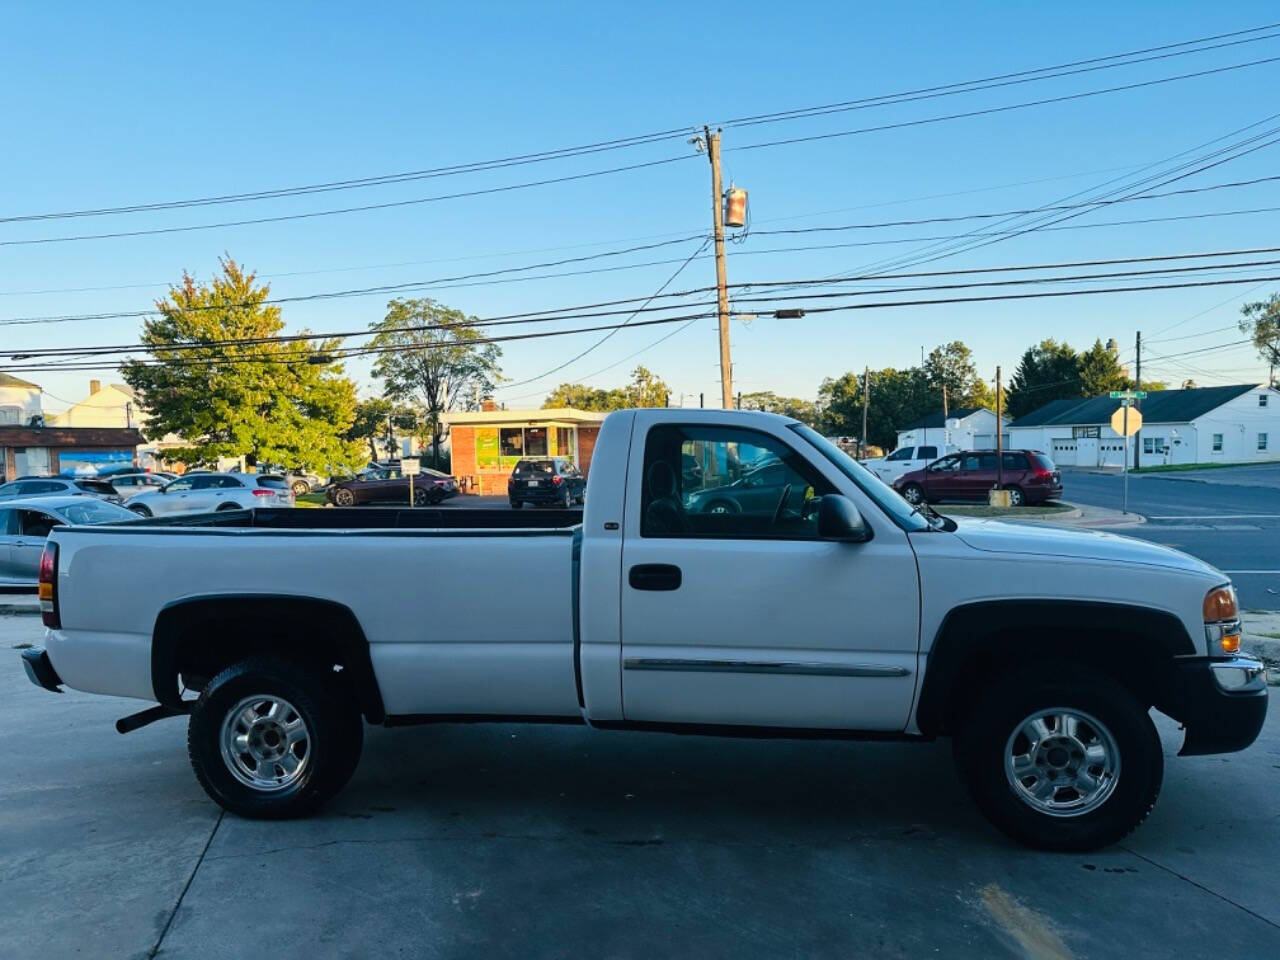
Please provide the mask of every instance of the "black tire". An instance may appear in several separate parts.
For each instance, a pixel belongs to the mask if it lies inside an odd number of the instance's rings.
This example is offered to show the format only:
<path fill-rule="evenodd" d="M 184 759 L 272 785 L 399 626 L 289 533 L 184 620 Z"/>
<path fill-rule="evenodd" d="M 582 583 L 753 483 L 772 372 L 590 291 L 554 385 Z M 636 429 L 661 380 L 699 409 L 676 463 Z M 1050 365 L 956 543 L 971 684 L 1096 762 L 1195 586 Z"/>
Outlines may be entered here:
<path fill-rule="evenodd" d="M 249 818 L 282 819 L 309 815 L 335 795 L 348 782 L 358 763 L 363 743 L 363 719 L 335 677 L 294 661 L 257 656 L 228 667 L 208 682 L 192 709 L 188 730 L 188 753 L 197 778 L 208 795 L 227 811 Z M 274 697 L 285 701 L 305 725 L 307 736 L 302 770 L 295 781 L 279 789 L 258 789 L 239 780 L 222 751 L 223 727 L 232 712 L 240 713 L 246 699 Z"/>
<path fill-rule="evenodd" d="M 305 480 L 300 479 L 293 481 L 291 486 L 291 490 L 295 498 L 303 496 L 311 492 L 310 484 Z"/>
<path fill-rule="evenodd" d="M 340 488 L 334 491 L 333 498 L 335 505 L 343 507 L 350 507 L 355 505 L 355 499 L 354 495 L 351 491 L 344 488 Z"/>
<path fill-rule="evenodd" d="M 220 505 L 216 508 L 215 512 L 223 512 L 242 509 L 238 504 L 229 503 L 225 503 Z"/>
<path fill-rule="evenodd" d="M 567 483 L 562 491 L 560 502 L 560 507 L 567 510 L 572 508 L 574 499 Z"/>
<path fill-rule="evenodd" d="M 710 502 L 705 509 L 704 513 L 713 514 L 735 514 L 740 512 L 738 506 L 731 501 L 721 499 Z"/>
<path fill-rule="evenodd" d="M 1013 507 L 1020 507 L 1026 504 L 1025 494 L 1021 488 L 1015 485 L 1010 485 L 1005 487 L 1010 496 L 1010 505 Z"/>
<path fill-rule="evenodd" d="M 913 483 L 909 483 L 902 488 L 901 495 L 906 501 L 914 506 L 924 503 L 926 499 L 923 488 L 919 484 Z"/>
<path fill-rule="evenodd" d="M 145 518 L 149 518 L 153 516 L 152 512 L 145 506 L 140 504 L 128 506 L 128 509 L 139 516 Z"/>
<path fill-rule="evenodd" d="M 1078 852 L 1094 850 L 1117 842 L 1137 828 L 1154 807 L 1162 783 L 1163 755 L 1160 740 L 1144 704 L 1125 686 L 1107 675 L 1075 667 L 1068 662 L 1043 662 L 1013 673 L 984 689 L 958 731 L 953 744 L 959 773 L 983 814 L 1006 835 L 1026 845 L 1044 850 Z M 1115 745 L 1119 766 L 1110 791 L 1093 807 L 1073 815 L 1057 815 L 1039 810 L 1022 796 L 1005 770 L 1005 749 L 1020 750 L 1015 732 L 1040 710 L 1067 710 L 1098 720 Z M 1064 783 L 1061 789 L 1068 804 L 1075 790 Z M 1049 783 L 1060 771 L 1050 769 Z"/>
<path fill-rule="evenodd" d="M 524 505 L 522 501 L 514 499 L 509 499 L 509 504 L 511 509 L 517 510 L 521 509 Z"/>

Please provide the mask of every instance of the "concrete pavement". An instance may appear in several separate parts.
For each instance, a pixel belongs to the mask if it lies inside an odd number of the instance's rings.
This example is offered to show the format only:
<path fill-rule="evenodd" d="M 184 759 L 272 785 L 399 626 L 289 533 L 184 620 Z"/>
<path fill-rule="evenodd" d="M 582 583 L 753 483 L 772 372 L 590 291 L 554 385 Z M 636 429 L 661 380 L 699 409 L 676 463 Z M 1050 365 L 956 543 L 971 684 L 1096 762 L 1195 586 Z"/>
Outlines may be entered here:
<path fill-rule="evenodd" d="M 953 956 L 960 957 L 1263 956 L 1280 954 L 1280 832 L 1270 828 L 1280 779 L 1280 721 L 1273 712 L 1259 742 L 1242 754 L 1175 759 L 1180 737 L 1173 723 L 1159 721 L 1168 766 L 1161 798 L 1149 822 L 1124 844 L 1094 855 L 1048 855 L 1013 846 L 982 821 L 953 776 L 949 745 L 724 740 L 553 727 L 451 725 L 368 731 L 365 759 L 348 789 L 321 815 L 303 822 L 252 822 L 221 814 L 199 789 L 185 759 L 183 721 L 167 720 L 122 738 L 110 724 L 140 704 L 69 692 L 57 697 L 28 684 L 10 647 L 40 640 L 38 617 L 0 617 L 0 719 L 0 890 L 0 955 L 7 958 L 226 957 L 560 957 Z"/>

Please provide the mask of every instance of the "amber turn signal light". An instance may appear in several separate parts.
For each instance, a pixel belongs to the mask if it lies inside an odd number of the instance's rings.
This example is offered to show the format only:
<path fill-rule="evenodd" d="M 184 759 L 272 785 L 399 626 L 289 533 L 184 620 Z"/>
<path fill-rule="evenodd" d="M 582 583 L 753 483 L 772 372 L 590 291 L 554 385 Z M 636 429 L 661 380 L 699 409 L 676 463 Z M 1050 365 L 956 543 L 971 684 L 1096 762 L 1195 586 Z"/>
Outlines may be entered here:
<path fill-rule="evenodd" d="M 1206 596 L 1203 602 L 1203 619 L 1207 623 L 1230 621 L 1236 619 L 1238 615 L 1238 607 L 1235 592 L 1230 586 L 1212 589 Z"/>

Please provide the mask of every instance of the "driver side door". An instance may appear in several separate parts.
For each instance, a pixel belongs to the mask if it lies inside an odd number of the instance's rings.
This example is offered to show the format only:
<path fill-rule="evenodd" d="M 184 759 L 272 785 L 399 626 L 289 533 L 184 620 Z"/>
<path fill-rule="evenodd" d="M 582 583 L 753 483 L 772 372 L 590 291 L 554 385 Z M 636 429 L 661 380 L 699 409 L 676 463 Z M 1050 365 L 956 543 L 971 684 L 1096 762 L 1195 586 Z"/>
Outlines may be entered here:
<path fill-rule="evenodd" d="M 628 469 L 622 564 L 622 685 L 624 718 L 639 722 L 837 729 L 903 730 L 914 694 L 919 622 L 919 589 L 914 556 L 904 531 L 879 511 L 864 517 L 874 536 L 865 543 L 838 543 L 818 538 L 816 516 L 820 497 L 836 492 L 838 473 L 808 461 L 788 442 L 790 431 L 779 427 L 781 436 L 728 423 L 671 424 L 669 416 L 641 411 L 635 415 Z M 735 514 L 684 511 L 682 491 L 672 483 L 688 454 L 715 467 L 704 476 L 706 486 L 733 483 L 732 464 L 773 456 L 784 477 L 767 503 L 747 503 Z M 775 522 L 777 501 L 789 481 L 799 508 L 786 507 Z"/>

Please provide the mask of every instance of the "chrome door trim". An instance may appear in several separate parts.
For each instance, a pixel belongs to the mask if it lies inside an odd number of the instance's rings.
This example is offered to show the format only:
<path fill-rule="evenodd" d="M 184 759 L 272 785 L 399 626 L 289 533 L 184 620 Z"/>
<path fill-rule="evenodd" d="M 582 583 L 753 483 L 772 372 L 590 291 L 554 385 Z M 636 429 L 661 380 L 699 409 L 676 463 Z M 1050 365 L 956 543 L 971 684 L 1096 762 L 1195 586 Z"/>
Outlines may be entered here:
<path fill-rule="evenodd" d="M 671 658 L 646 658 L 633 657 L 624 659 L 624 669 L 633 670 L 770 674 L 874 678 L 901 678 L 909 675 L 910 671 L 903 667 L 855 664 L 847 665 L 823 663 L 779 661 L 749 661 Z"/>

